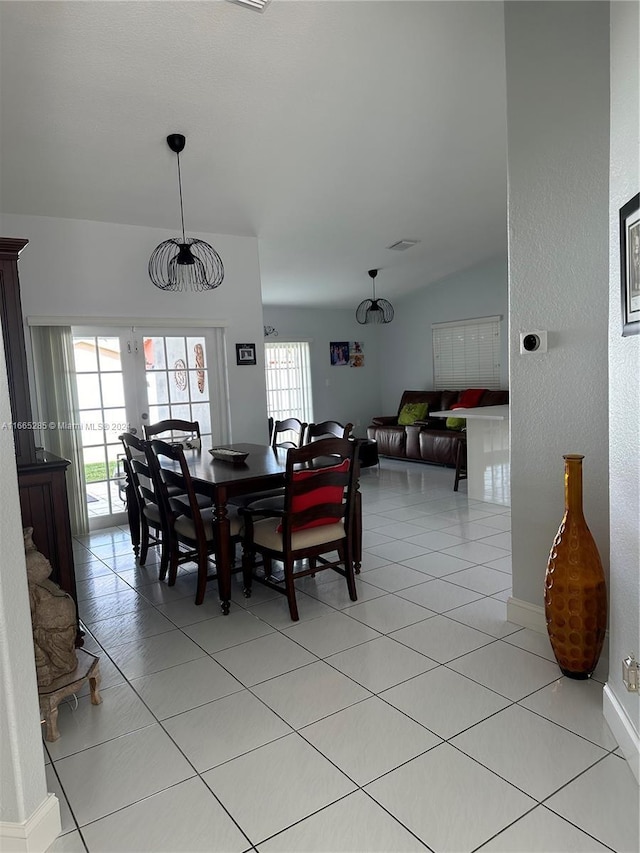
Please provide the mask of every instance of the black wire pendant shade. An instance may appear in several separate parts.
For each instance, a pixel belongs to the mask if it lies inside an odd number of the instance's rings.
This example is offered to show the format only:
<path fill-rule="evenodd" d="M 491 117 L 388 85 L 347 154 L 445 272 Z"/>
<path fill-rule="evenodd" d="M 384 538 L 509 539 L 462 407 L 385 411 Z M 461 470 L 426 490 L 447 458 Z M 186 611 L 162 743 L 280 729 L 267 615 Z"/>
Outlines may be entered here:
<path fill-rule="evenodd" d="M 224 276 L 224 267 L 219 254 L 207 242 L 194 238 L 186 238 L 185 234 L 180 164 L 180 152 L 184 149 L 186 140 L 183 134 L 172 134 L 167 137 L 167 145 L 177 156 L 178 179 L 182 230 L 182 238 L 172 238 L 159 244 L 150 257 L 148 268 L 150 279 L 155 286 L 164 291 L 205 291 L 215 289 L 222 283 Z"/>
<path fill-rule="evenodd" d="M 388 324 L 394 319 L 394 309 L 390 302 L 385 299 L 376 299 L 375 294 L 375 279 L 379 270 L 368 270 L 368 275 L 371 277 L 373 286 L 373 298 L 362 301 L 356 309 L 356 319 L 359 324 Z"/>

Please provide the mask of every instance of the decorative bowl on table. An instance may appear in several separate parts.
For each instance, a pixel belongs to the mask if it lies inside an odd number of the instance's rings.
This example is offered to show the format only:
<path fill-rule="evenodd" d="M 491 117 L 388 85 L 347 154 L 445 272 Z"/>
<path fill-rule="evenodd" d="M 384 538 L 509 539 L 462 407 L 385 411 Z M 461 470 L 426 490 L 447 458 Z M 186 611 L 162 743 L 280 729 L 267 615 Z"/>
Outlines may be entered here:
<path fill-rule="evenodd" d="M 209 448 L 209 452 L 216 461 L 223 461 L 232 463 L 234 465 L 240 465 L 244 463 L 250 453 L 239 451 L 229 448 L 221 447 Z"/>

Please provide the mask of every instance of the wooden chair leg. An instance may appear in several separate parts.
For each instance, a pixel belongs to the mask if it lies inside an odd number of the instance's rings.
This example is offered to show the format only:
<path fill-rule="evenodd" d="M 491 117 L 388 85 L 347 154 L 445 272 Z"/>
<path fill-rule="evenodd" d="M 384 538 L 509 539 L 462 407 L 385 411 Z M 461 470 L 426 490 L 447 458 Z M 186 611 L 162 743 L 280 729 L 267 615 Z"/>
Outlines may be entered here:
<path fill-rule="evenodd" d="M 299 621 L 299 616 L 295 592 L 295 588 L 293 574 L 293 561 L 287 560 L 284 567 L 286 594 L 292 621 Z"/>
<path fill-rule="evenodd" d="M 271 577 L 272 573 L 272 562 L 271 558 L 265 554 L 263 554 L 264 577 L 267 579 Z"/>
<path fill-rule="evenodd" d="M 459 440 L 457 445 L 456 458 L 456 465 L 454 485 L 453 490 L 457 492 L 460 480 L 467 479 L 466 464 L 466 441 L 462 440 Z"/>
<path fill-rule="evenodd" d="M 169 547 L 168 586 L 171 586 L 175 585 L 177 576 L 178 565 L 179 549 L 177 540 L 173 539 L 172 540 Z"/>
<path fill-rule="evenodd" d="M 243 542 L 242 554 L 243 593 L 248 599 L 251 595 L 252 589 L 253 572 L 255 565 L 255 552 L 247 542 Z"/>
<path fill-rule="evenodd" d="M 159 572 L 159 580 L 162 581 L 165 579 L 169 566 L 170 556 L 169 549 L 166 543 L 164 535 L 162 536 L 161 545 L 161 558 Z"/>
<path fill-rule="evenodd" d="M 357 594 L 354 571 L 351 547 L 348 545 L 341 544 L 338 549 L 340 559 L 344 565 L 345 573 L 350 599 L 353 601 L 357 601 Z"/>
<path fill-rule="evenodd" d="M 141 532 L 140 551 L 138 560 L 140 565 L 144 565 L 146 561 L 148 553 L 150 533 L 149 530 L 149 526 L 144 516 L 141 516 L 140 524 Z"/>
<path fill-rule="evenodd" d="M 208 555 L 205 551 L 198 554 L 198 567 L 197 590 L 195 600 L 195 605 L 201 605 L 204 600 L 206 590 L 208 570 Z"/>

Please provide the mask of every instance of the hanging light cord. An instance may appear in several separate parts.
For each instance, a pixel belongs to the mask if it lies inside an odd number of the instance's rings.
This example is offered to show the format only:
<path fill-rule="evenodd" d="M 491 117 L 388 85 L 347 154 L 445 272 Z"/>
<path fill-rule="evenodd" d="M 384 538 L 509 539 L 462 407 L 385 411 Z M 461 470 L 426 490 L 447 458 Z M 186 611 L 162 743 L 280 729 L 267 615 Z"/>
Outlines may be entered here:
<path fill-rule="evenodd" d="M 179 193 L 180 203 L 181 219 L 182 227 L 183 243 L 186 243 L 183 208 L 183 201 L 181 179 L 180 160 L 180 156 L 179 152 L 176 153 L 177 159 L 178 180 L 179 186 Z"/>

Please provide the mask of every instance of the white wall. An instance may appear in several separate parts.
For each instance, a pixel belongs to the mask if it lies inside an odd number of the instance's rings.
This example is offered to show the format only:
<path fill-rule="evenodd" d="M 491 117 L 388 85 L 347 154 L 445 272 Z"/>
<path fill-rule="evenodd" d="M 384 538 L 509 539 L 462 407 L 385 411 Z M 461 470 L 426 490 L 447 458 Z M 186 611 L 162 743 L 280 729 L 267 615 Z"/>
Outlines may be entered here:
<path fill-rule="evenodd" d="M 611 100 L 609 338 L 610 428 L 609 435 L 611 544 L 610 553 L 610 671 L 606 689 L 612 692 L 612 705 L 618 704 L 620 716 L 629 720 L 635 740 L 635 757 L 631 763 L 638 777 L 640 734 L 640 695 L 627 692 L 622 683 L 620 662 L 632 652 L 640 660 L 640 551 L 639 534 L 640 512 L 640 335 L 622 338 L 621 333 L 619 232 L 618 211 L 640 189 L 640 84 L 640 7 L 638 3 L 616 2 L 611 4 Z M 628 759 L 630 750 L 624 749 Z"/>
<path fill-rule="evenodd" d="M 0 515 L 0 811 L 0 847 L 11 847 L 9 837 L 4 837 L 8 825 L 21 824 L 31 817 L 47 798 L 33 643 L 15 458 L 12 430 L 0 428 L 0 464 L 2 468 L 2 511 Z M 12 422 L 1 329 L 0 327 L 0 424 Z M 48 843 L 52 842 L 59 829 L 57 806 L 53 824 L 53 834 L 49 834 Z"/>
<path fill-rule="evenodd" d="M 261 342 L 263 337 L 261 294 L 257 239 L 224 235 L 194 235 L 211 243 L 221 256 L 225 267 L 225 279 L 218 289 L 202 293 L 166 293 L 153 286 L 148 276 L 147 267 L 150 254 L 159 243 L 174 235 L 159 229 L 66 219 L 3 214 L 0 218 L 0 229 L 4 236 L 27 238 L 29 242 L 20 258 L 20 277 L 23 313 L 27 317 L 34 315 L 77 317 L 122 317 L 125 322 L 128 317 L 184 319 L 194 318 L 226 321 L 226 336 L 232 435 L 234 441 L 264 441 L 266 413 L 263 349 L 258 346 L 258 364 L 253 367 L 236 365 L 235 342 Z"/>
<path fill-rule="evenodd" d="M 381 359 L 380 363 L 382 410 L 376 414 L 396 414 L 403 389 L 428 389 L 433 388 L 432 323 L 458 320 L 476 317 L 502 315 L 502 388 L 508 388 L 508 295 L 506 258 L 494 258 L 486 262 L 447 277 L 401 299 L 394 301 L 395 316 L 393 322 L 381 330 Z"/>
<path fill-rule="evenodd" d="M 338 309 L 294 308 L 265 306 L 263 310 L 264 323 L 277 329 L 279 336 L 265 339 L 265 341 L 310 340 L 310 348 L 314 417 L 314 421 L 335 420 L 344 423 L 350 422 L 354 424 L 354 433 L 361 437 L 366 437 L 366 428 L 372 417 L 380 414 L 380 386 L 379 365 L 386 355 L 379 351 L 382 330 L 374 326 L 362 326 L 355 321 L 355 310 Z M 330 341 L 359 341 L 363 343 L 365 359 L 364 367 L 358 368 L 330 365 Z"/>
<path fill-rule="evenodd" d="M 563 453 L 584 453 L 584 512 L 606 568 L 609 553 L 607 316 L 608 306 L 609 4 L 600 2 L 506 2 L 505 6 L 508 142 L 511 441 L 513 598 L 542 608 L 544 575 L 550 547 L 563 513 Z M 548 329 L 549 353 L 519 356 L 519 330 Z"/>

